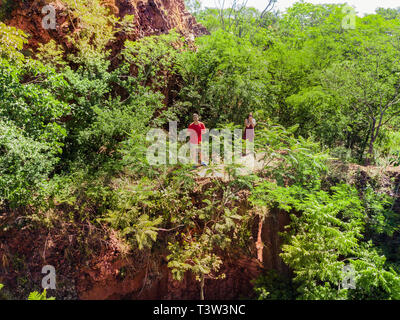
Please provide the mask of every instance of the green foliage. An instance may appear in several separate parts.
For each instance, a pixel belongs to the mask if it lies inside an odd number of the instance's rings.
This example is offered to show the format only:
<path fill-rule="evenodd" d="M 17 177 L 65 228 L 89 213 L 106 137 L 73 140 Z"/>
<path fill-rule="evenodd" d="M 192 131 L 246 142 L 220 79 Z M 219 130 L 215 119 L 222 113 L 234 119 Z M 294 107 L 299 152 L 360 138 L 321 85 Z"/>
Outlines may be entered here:
<path fill-rule="evenodd" d="M 262 173 L 268 176 L 275 178 L 278 183 L 282 185 L 289 181 L 307 184 L 316 181 L 326 170 L 326 161 L 329 155 L 320 151 L 320 145 L 310 139 L 305 139 L 300 136 L 297 138 L 292 134 L 298 127 L 294 127 L 286 129 L 281 126 L 260 123 L 257 131 L 257 135 L 255 143 L 255 150 L 262 155 L 262 165 L 263 163 Z"/>
<path fill-rule="evenodd" d="M 253 44 L 265 44 L 265 38 L 270 38 L 270 30 L 271 26 L 278 18 L 276 13 L 270 11 L 272 4 L 277 0 L 269 0 L 266 4 L 266 8 L 261 13 L 256 9 L 251 7 L 247 7 L 245 2 L 234 1 L 230 8 L 206 8 L 200 11 L 197 9 L 195 15 L 199 22 L 202 24 L 212 33 L 219 30 L 232 34 L 239 38 L 248 40 Z"/>
<path fill-rule="evenodd" d="M 62 71 L 67 84 L 59 88 L 65 100 L 71 105 L 71 118 L 67 125 L 69 137 L 65 149 L 69 160 L 91 163 L 94 168 L 100 166 L 111 159 L 116 160 L 123 156 L 119 151 L 120 143 L 132 149 L 130 134 L 139 137 L 144 136 L 155 112 L 163 107 L 162 100 L 164 95 L 145 86 L 148 81 L 156 86 L 161 78 L 158 72 L 162 73 L 169 70 L 171 61 L 167 56 L 167 51 L 174 55 L 176 50 L 169 47 L 172 41 L 176 41 L 176 35 L 169 35 L 151 38 L 140 42 L 127 42 L 127 47 L 121 56 L 125 59 L 117 69 L 110 71 L 110 61 L 99 56 L 91 59 L 89 64 L 81 64 L 76 71 L 68 66 Z M 148 53 L 148 59 L 160 62 L 157 68 L 153 62 L 148 65 L 154 70 L 147 74 L 145 57 Z M 131 67 L 142 71 L 146 68 L 146 74 L 133 76 L 130 71 Z M 140 60 L 135 51 L 140 49 Z M 133 151 L 123 149 L 122 153 Z M 159 51 L 154 49 L 159 46 Z M 118 91 L 118 96 L 114 93 Z"/>
<path fill-rule="evenodd" d="M 399 230 L 399 226 L 400 218 L 399 214 L 393 211 L 394 199 L 385 193 L 375 192 L 369 185 L 364 192 L 363 198 L 365 210 L 365 212 L 368 216 L 369 220 L 368 223 L 368 227 L 373 233 L 378 234 L 385 234 L 392 237 L 395 232 Z"/>
<path fill-rule="evenodd" d="M 194 209 L 191 204 L 190 198 L 184 184 L 181 184 L 180 178 L 187 179 L 184 174 L 176 172 L 170 181 L 168 177 L 162 175 L 155 183 L 145 177 L 141 178 L 137 184 L 130 179 L 120 182 L 120 187 L 116 192 L 117 200 L 115 204 L 109 209 L 105 217 L 99 220 L 109 223 L 116 230 L 120 231 L 121 235 L 133 246 L 138 246 L 140 250 L 146 247 L 151 247 L 152 243 L 156 241 L 159 229 L 162 225 L 189 226 L 193 225 L 192 219 L 195 215 Z M 138 179 L 137 172 L 134 176 Z"/>
<path fill-rule="evenodd" d="M 185 0 L 185 6 L 188 11 L 193 15 L 196 17 L 196 15 L 200 10 L 201 6 L 201 2 L 198 0 Z"/>
<path fill-rule="evenodd" d="M 213 253 L 213 246 L 210 244 L 209 239 L 205 233 L 198 240 L 192 239 L 183 240 L 182 246 L 178 243 L 169 243 L 168 248 L 171 253 L 167 258 L 169 261 L 168 265 L 172 270 L 173 277 L 178 280 L 182 280 L 186 271 L 190 271 L 195 275 L 197 280 L 200 281 L 205 277 L 217 279 L 218 278 L 224 278 L 224 274 L 217 276 L 215 275 L 219 270 L 222 263 L 222 259 Z"/>
<path fill-rule="evenodd" d="M 1 170 L 0 183 L 0 193 L 1 201 L 13 206 L 29 204 L 39 192 L 58 162 L 66 134 L 65 128 L 58 120 L 69 111 L 68 105 L 59 100 L 58 96 L 53 92 L 54 88 L 64 84 L 63 79 L 52 69 L 44 66 L 36 61 L 24 58 L 19 52 L 25 40 L 23 33 L 14 31 L 7 39 L 15 44 L 8 47 L 9 51 L 1 57 L 0 76 L 0 97 L 1 101 L 0 116 L 0 155 Z"/>
<path fill-rule="evenodd" d="M 344 112 L 349 113 L 353 118 L 355 123 L 354 127 L 358 126 L 362 130 L 368 133 L 367 137 L 369 145 L 369 158 L 372 159 L 374 144 L 379 135 L 382 128 L 400 114 L 398 111 L 400 101 L 399 90 L 398 74 L 400 74 L 400 65 L 394 61 L 399 52 L 395 44 L 388 40 L 380 40 L 378 37 L 373 44 L 367 43 L 362 53 L 358 54 L 356 61 L 346 61 L 334 65 L 326 71 L 325 80 L 338 101 L 341 101 L 345 107 Z M 361 149 L 361 154 L 365 150 Z"/>
<path fill-rule="evenodd" d="M 47 297 L 47 293 L 45 288 L 44 291 L 41 293 L 40 293 L 36 291 L 30 293 L 27 300 L 55 300 L 55 297 Z M 2 284 L 0 284 L 0 290 L 5 286 Z"/>
<path fill-rule="evenodd" d="M 175 242 L 170 241 L 168 247 L 171 253 L 168 257 L 168 265 L 172 270 L 174 278 L 178 280 L 182 280 L 186 272 L 190 272 L 195 275 L 197 280 L 200 281 L 200 296 L 204 299 L 204 279 L 221 279 L 226 276 L 219 272 L 222 262 L 222 258 L 216 253 L 221 250 L 228 250 L 236 245 L 246 243 L 250 239 L 242 239 L 241 236 L 246 235 L 241 226 L 247 226 L 250 216 L 240 213 L 235 205 L 235 201 L 237 197 L 233 186 L 229 184 L 224 184 L 216 180 L 214 185 L 204 190 L 202 202 L 195 210 L 185 212 L 185 214 L 192 222 L 182 221 L 193 230 L 185 233 L 177 233 Z"/>
<path fill-rule="evenodd" d="M 5 202 L 14 207 L 20 205 L 28 204 L 34 195 L 42 186 L 46 181 L 50 172 L 52 171 L 57 160 L 49 146 L 42 142 L 36 141 L 31 138 L 25 136 L 23 131 L 15 126 L 11 123 L 0 120 L 0 202 Z"/>
<path fill-rule="evenodd" d="M 293 280 L 298 286 L 299 299 L 385 299 L 398 297 L 399 293 L 400 278 L 393 269 L 383 270 L 386 258 L 378 254 L 371 242 L 362 242 L 365 229 L 365 222 L 362 205 L 356 190 L 347 185 L 339 185 L 331 188 L 331 194 L 317 189 L 307 192 L 297 186 L 287 188 L 279 187 L 272 183 L 264 183 L 255 189 L 253 196 L 253 201 L 258 204 L 273 205 L 286 210 L 294 210 L 300 214 L 291 214 L 291 222 L 289 230 L 285 234 L 286 241 L 282 248 L 282 259 L 293 269 L 294 275 Z M 354 292 L 348 289 L 340 288 L 341 282 L 344 278 L 343 268 L 348 262 L 355 270 L 355 276 L 356 288 Z"/>
<path fill-rule="evenodd" d="M 269 270 L 266 274 L 262 275 L 254 281 L 254 289 L 257 295 L 258 300 L 293 300 L 296 296 L 296 292 L 293 284 L 290 278 L 286 276 L 279 275 L 275 270 Z"/>
<path fill-rule="evenodd" d="M 239 6 L 222 10 L 205 8 L 196 15 L 212 31 L 211 35 L 198 39 L 199 50 L 185 58 L 183 74 L 184 85 L 175 107 L 190 112 L 198 110 L 209 119 L 210 125 L 214 125 L 217 119 L 241 123 L 247 111 L 262 110 L 264 116 L 286 127 L 298 125 L 295 134 L 305 137 L 313 136 L 329 147 L 337 150 L 336 154 L 352 161 L 363 161 L 368 153 L 367 161 L 372 161 L 375 141 L 379 138 L 385 126 L 394 124 L 398 115 L 398 58 L 399 20 L 392 17 L 397 15 L 397 10 L 378 10 L 378 14 L 356 19 L 356 30 L 343 30 L 342 23 L 346 14 L 342 5 L 316 5 L 298 2 L 285 12 L 265 15 L 260 22 L 254 9 Z M 247 95 L 246 84 L 251 88 L 251 98 Z M 247 55 L 247 49 L 252 55 Z"/>
<path fill-rule="evenodd" d="M 400 17 L 400 10 L 399 8 L 395 9 L 389 8 L 377 8 L 376 11 L 376 13 L 382 16 L 387 20 L 393 20 Z"/>
<path fill-rule="evenodd" d="M 42 293 L 40 293 L 36 291 L 30 293 L 28 299 L 29 300 L 55 300 L 55 297 L 47 297 L 47 293 L 45 289 Z"/>
<path fill-rule="evenodd" d="M 200 282 L 200 299 L 204 301 L 204 279 L 221 279 L 225 278 L 225 274 L 218 274 L 219 271 L 222 264 L 222 261 L 220 257 L 213 253 L 214 249 L 209 234 L 203 233 L 198 239 L 184 238 L 182 244 L 176 243 L 169 243 L 168 248 L 171 254 L 167 256 L 168 266 L 172 271 L 173 277 L 178 280 L 183 280 L 184 274 L 189 270 L 196 278 L 196 280 Z"/>
<path fill-rule="evenodd" d="M 158 230 L 157 226 L 163 222 L 163 217 L 159 216 L 152 219 L 151 218 L 148 213 L 153 213 L 152 216 L 155 215 L 157 203 L 155 198 L 158 196 L 158 192 L 151 190 L 152 185 L 146 185 L 144 180 L 140 185 L 132 186 L 129 190 L 121 190 L 117 206 L 114 210 L 110 210 L 104 220 L 105 221 L 111 224 L 114 229 L 121 231 L 121 235 L 129 240 L 132 245 L 136 243 L 140 251 L 141 250 L 146 247 L 151 248 L 153 242 L 155 242 L 157 238 Z"/>
<path fill-rule="evenodd" d="M 146 37 L 137 41 L 126 41 L 122 54 L 126 62 L 133 66 L 136 79 L 141 86 L 148 85 L 155 89 L 164 87 L 168 84 L 168 80 L 175 72 L 175 63 L 179 52 L 176 48 L 183 39 L 173 30 L 165 35 Z"/>
<path fill-rule="evenodd" d="M 71 173 L 65 173 L 53 176 L 43 190 L 42 195 L 46 200 L 42 206 L 42 210 L 52 210 L 58 205 L 65 205 L 69 213 L 69 220 L 74 223 L 78 223 L 87 221 L 92 222 L 100 215 L 105 213 L 111 207 L 116 203 L 116 194 L 110 185 L 110 181 L 113 171 L 107 166 L 94 173 L 91 169 L 89 165 L 83 168 L 79 164 L 71 168 Z"/>
<path fill-rule="evenodd" d="M 40 43 L 38 49 L 37 48 L 36 58 L 40 61 L 45 65 L 48 65 L 52 67 L 59 68 L 63 67 L 67 64 L 65 60 L 64 59 L 64 51 L 61 45 L 57 44 L 53 39 L 51 40 L 45 44 Z"/>
<path fill-rule="evenodd" d="M 0 58 L 8 58 L 12 60 L 23 61 L 23 56 L 20 52 L 25 44 L 27 43 L 27 35 L 22 31 L 13 27 L 5 25 L 3 22 L 0 22 Z"/>
<path fill-rule="evenodd" d="M 86 0 L 82 1 L 64 0 L 67 5 L 68 17 L 75 30 L 68 37 L 71 42 L 78 50 L 77 54 L 68 57 L 76 63 L 83 64 L 89 67 L 93 65 L 98 59 L 105 58 L 109 55 L 110 51 L 105 49 L 108 44 L 115 39 L 115 33 L 117 32 L 116 25 L 118 21 L 117 17 L 110 13 L 106 7 L 101 5 L 100 0 Z"/>
<path fill-rule="evenodd" d="M 49 145 L 56 152 L 61 152 L 62 142 L 66 134 L 64 127 L 58 123 L 57 119 L 67 113 L 69 109 L 67 105 L 61 102 L 53 95 L 50 89 L 63 84 L 62 78 L 56 75 L 54 71 L 43 67 L 32 62 L 26 69 L 20 68 L 4 60 L 0 67 L 0 86 L 4 88 L 0 93 L 0 98 L 2 102 L 2 107 L 0 110 L 0 117 L 11 121 L 17 126 L 24 129 L 27 135 Z M 22 80 L 28 76 L 33 77 L 32 81 L 25 83 Z M 35 82 L 42 82 L 40 85 Z"/>
<path fill-rule="evenodd" d="M 400 132 L 396 131 L 388 130 L 384 130 L 381 137 L 377 142 L 377 146 L 375 155 L 376 161 L 378 165 L 385 165 L 400 166 Z"/>
<path fill-rule="evenodd" d="M 161 98 L 160 94 L 153 93 L 143 87 L 140 95 L 135 95 L 127 101 L 122 102 L 117 99 L 107 101 L 103 101 L 101 107 L 96 105 L 92 107 L 92 115 L 91 122 L 85 129 L 81 129 L 77 138 L 82 159 L 87 159 L 87 155 L 93 155 L 93 152 L 98 152 L 102 158 L 106 159 L 119 156 L 118 149 L 120 143 L 123 142 L 130 147 L 127 149 L 122 148 L 122 150 L 132 153 L 133 144 L 133 140 L 128 137 L 133 136 L 144 136 L 150 121 L 154 112 L 161 107 Z"/>
<path fill-rule="evenodd" d="M 264 87 L 264 81 L 268 80 L 266 65 L 260 51 L 252 47 L 247 40 L 237 38 L 228 32 L 218 31 L 209 36 L 202 37 L 197 39 L 198 48 L 197 52 L 186 52 L 179 63 L 179 70 L 184 82 L 180 91 L 180 96 L 174 107 L 180 119 L 187 123 L 191 118 L 191 113 L 196 112 L 207 118 L 208 127 L 213 127 L 219 123 L 235 122 L 241 124 L 246 114 L 260 106 Z"/>

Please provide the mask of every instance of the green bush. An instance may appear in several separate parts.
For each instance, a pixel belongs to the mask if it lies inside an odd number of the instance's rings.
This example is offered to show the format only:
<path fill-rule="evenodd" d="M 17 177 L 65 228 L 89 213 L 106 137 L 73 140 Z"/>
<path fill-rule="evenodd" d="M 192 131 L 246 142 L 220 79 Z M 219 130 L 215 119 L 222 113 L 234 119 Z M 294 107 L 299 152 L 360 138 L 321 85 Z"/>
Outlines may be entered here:
<path fill-rule="evenodd" d="M 258 300 L 291 300 L 295 299 L 297 294 L 294 286 L 291 279 L 287 276 L 280 275 L 277 271 L 271 270 L 260 276 L 260 277 L 253 281 L 254 285 L 254 289 L 257 295 Z"/>
<path fill-rule="evenodd" d="M 48 145 L 25 136 L 23 131 L 15 126 L 10 122 L 0 121 L 0 201 L 15 207 L 15 206 L 28 204 L 33 198 L 33 197 L 47 180 L 57 161 L 57 159 L 51 149 Z"/>
<path fill-rule="evenodd" d="M 6 60 L 2 60 L 0 67 L 0 98 L 1 102 L 0 117 L 12 122 L 15 126 L 23 129 L 25 135 L 45 143 L 55 152 L 61 153 L 64 138 L 66 134 L 65 128 L 57 120 L 70 111 L 69 108 L 65 103 L 60 102 L 51 92 L 51 87 L 62 85 L 63 81 L 54 71 L 32 61 L 28 60 L 24 66 L 11 63 Z M 27 78 L 32 80 L 25 82 Z"/>

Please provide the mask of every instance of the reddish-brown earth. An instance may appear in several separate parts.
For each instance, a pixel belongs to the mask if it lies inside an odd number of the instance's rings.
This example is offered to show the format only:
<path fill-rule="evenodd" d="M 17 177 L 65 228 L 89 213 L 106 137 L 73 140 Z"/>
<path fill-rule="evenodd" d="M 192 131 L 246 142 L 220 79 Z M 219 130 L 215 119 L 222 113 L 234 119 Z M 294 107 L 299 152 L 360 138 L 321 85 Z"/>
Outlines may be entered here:
<path fill-rule="evenodd" d="M 191 273 L 187 273 L 183 281 L 175 281 L 165 259 L 168 254 L 165 232 L 160 231 L 157 243 L 152 250 L 139 250 L 125 254 L 121 243 L 112 231 L 106 228 L 100 229 L 87 222 L 68 222 L 68 214 L 71 208 L 65 207 L 56 208 L 51 218 L 53 226 L 45 229 L 42 223 L 32 223 L 30 217 L 36 215 L 31 212 L 0 212 L 0 280 L 15 297 L 24 299 L 30 291 L 41 290 L 42 266 L 53 265 L 57 273 L 57 290 L 49 290 L 49 294 L 60 299 L 199 299 L 200 286 Z M 278 211 L 267 213 L 260 231 L 259 217 L 255 217 L 249 241 L 246 248 L 237 247 L 218 253 L 224 262 L 220 272 L 224 272 L 227 278 L 220 280 L 205 279 L 205 299 L 230 299 L 249 298 L 254 295 L 252 280 L 256 279 L 265 269 L 275 269 L 281 272 L 287 271 L 279 256 L 281 240 L 278 235 L 289 221 L 288 214 Z M 244 193 L 239 206 L 243 214 L 255 214 L 248 205 Z M 257 259 L 256 241 L 259 233 L 263 244 L 262 263 Z M 200 185 L 209 183 L 209 179 L 204 179 Z M 42 220 L 46 217 L 38 215 Z"/>
<path fill-rule="evenodd" d="M 101 261 L 94 269 L 90 269 L 86 272 L 81 272 L 81 277 L 78 281 L 78 294 L 80 299 L 199 299 L 200 286 L 191 273 L 187 273 L 182 281 L 174 280 L 171 272 L 167 265 L 166 252 L 158 252 L 141 259 L 141 266 L 123 279 L 119 280 L 117 274 L 124 265 L 128 271 L 131 265 L 138 265 L 138 260 L 116 260 L 110 267 L 107 272 L 103 272 L 107 269 Z M 222 253 L 223 263 L 221 270 L 227 277 L 221 280 L 205 279 L 205 298 L 210 300 L 250 298 L 254 296 L 252 280 L 256 279 L 265 269 L 274 269 L 284 273 L 288 271 L 279 256 L 281 241 L 277 233 L 283 231 L 285 225 L 289 223 L 289 218 L 287 213 L 277 211 L 266 218 L 263 225 L 262 234 L 262 240 L 265 246 L 262 264 L 257 258 L 254 244 L 250 253 L 237 248 L 231 251 Z M 254 223 L 253 238 L 255 238 L 258 230 L 258 223 Z"/>

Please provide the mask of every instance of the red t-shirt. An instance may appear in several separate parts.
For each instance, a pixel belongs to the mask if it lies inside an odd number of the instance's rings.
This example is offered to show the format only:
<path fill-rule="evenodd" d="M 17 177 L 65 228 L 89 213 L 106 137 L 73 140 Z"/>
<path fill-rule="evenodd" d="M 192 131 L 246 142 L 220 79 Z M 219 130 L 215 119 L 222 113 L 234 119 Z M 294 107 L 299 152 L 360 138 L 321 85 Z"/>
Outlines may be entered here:
<path fill-rule="evenodd" d="M 190 124 L 188 129 L 194 130 L 195 132 L 190 131 L 190 143 L 195 144 L 200 144 L 202 140 L 202 130 L 204 130 L 206 129 L 204 123 L 200 122 L 197 125 L 193 123 Z"/>

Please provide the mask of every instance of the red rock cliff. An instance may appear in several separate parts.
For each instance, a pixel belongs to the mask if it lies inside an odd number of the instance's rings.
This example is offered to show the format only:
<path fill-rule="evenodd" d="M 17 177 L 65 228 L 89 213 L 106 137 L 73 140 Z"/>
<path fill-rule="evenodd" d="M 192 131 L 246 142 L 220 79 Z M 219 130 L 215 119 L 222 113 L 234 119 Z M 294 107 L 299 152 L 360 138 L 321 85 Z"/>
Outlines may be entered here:
<path fill-rule="evenodd" d="M 166 33 L 171 29 L 175 29 L 188 38 L 199 36 L 208 33 L 204 27 L 196 22 L 195 18 L 187 11 L 184 4 L 184 0 L 105 0 L 102 4 L 109 8 L 117 16 L 122 18 L 126 15 L 132 15 L 136 18 L 133 23 L 133 31 L 127 38 L 134 40 L 145 36 Z M 6 17 L 6 23 L 21 29 L 30 35 L 30 39 L 29 46 L 34 48 L 39 43 L 45 43 L 54 38 L 59 43 L 67 43 L 66 37 L 72 30 L 72 26 L 69 25 L 64 3 L 60 0 L 51 1 L 41 0 L 18 0 L 14 2 L 11 12 Z M 51 29 L 47 30 L 42 27 L 42 20 L 44 16 L 42 13 L 42 8 L 50 3 L 56 10 L 56 29 Z M 0 1 L 0 6 L 4 5 L 5 1 Z"/>

